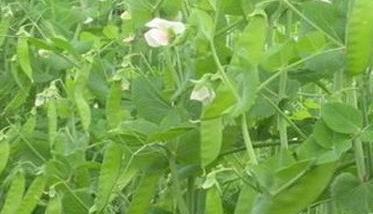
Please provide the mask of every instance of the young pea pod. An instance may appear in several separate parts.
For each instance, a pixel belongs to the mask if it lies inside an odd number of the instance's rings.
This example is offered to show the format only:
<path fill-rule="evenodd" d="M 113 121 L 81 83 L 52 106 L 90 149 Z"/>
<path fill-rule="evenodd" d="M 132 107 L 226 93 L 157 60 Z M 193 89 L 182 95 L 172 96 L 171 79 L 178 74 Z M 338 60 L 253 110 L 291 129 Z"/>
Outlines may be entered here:
<path fill-rule="evenodd" d="M 110 197 L 115 187 L 116 181 L 119 175 L 119 171 L 121 167 L 123 153 L 121 149 L 118 145 L 114 143 L 110 143 L 105 151 L 103 163 L 102 163 L 100 172 L 98 185 L 97 196 L 95 202 L 95 208 L 97 209 L 97 213 L 102 213 L 104 209 L 110 201 Z"/>
<path fill-rule="evenodd" d="M 27 191 L 24 196 L 20 205 L 15 213 L 20 214 L 29 214 L 33 213 L 34 209 L 35 209 L 44 190 L 46 183 L 46 177 L 42 175 L 36 177 L 30 185 Z"/>
<path fill-rule="evenodd" d="M 0 176 L 2 172 L 5 168 L 7 164 L 9 156 L 10 151 L 10 147 L 8 142 L 5 139 L 2 143 L 0 140 Z"/>
<path fill-rule="evenodd" d="M 373 9 L 373 1 L 369 0 L 355 0 L 350 16 L 348 23 L 347 30 L 347 73 L 351 75 L 357 75 L 362 73 L 367 70 L 368 67 L 372 65 L 373 55 L 373 17 L 372 13 Z"/>
<path fill-rule="evenodd" d="M 19 38 L 17 44 L 17 56 L 18 62 L 23 71 L 29 79 L 33 82 L 33 78 L 32 76 L 33 72 L 30 59 L 29 47 L 28 42 L 28 38 L 22 36 L 20 37 Z"/>
<path fill-rule="evenodd" d="M 21 203 L 25 187 L 25 178 L 23 173 L 22 172 L 18 172 L 15 176 L 6 195 L 6 198 L 3 206 L 1 210 L 0 214 L 14 214 L 17 209 Z"/>

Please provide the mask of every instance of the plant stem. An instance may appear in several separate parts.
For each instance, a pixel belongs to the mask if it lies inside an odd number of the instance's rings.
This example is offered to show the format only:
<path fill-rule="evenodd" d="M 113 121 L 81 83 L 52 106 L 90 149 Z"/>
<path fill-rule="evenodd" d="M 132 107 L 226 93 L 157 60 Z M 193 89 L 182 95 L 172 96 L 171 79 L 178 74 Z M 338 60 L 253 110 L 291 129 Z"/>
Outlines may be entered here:
<path fill-rule="evenodd" d="M 286 150 L 288 150 L 288 144 L 287 127 L 287 123 L 285 119 L 285 118 L 280 115 L 278 115 L 278 117 L 277 121 L 279 130 L 281 146 L 281 149 L 285 151 Z M 281 76 L 280 77 L 280 86 L 279 93 L 280 101 L 285 98 L 286 94 L 286 86 L 287 76 L 287 72 L 283 72 Z"/>
<path fill-rule="evenodd" d="M 306 134 L 290 119 L 288 117 L 272 100 L 263 94 L 262 93 L 263 98 L 271 105 L 278 114 L 284 118 L 289 125 L 293 127 L 293 128 L 303 139 L 307 139 L 308 138 Z"/>
<path fill-rule="evenodd" d="M 242 132 L 246 149 L 247 149 L 248 155 L 250 159 L 251 162 L 255 165 L 259 164 L 258 163 L 256 155 L 254 149 L 249 133 L 247 123 L 246 115 L 244 114 L 243 114 L 241 119 L 242 125 L 241 124 L 242 130 Z"/>
<path fill-rule="evenodd" d="M 180 186 L 180 182 L 178 177 L 176 165 L 176 161 L 174 155 L 175 154 L 170 154 L 169 161 L 171 173 L 173 180 L 173 185 L 172 183 L 174 194 L 176 195 L 176 199 L 178 207 L 180 214 L 189 214 L 189 211 L 186 204 L 182 194 L 183 192 Z"/>
<path fill-rule="evenodd" d="M 223 81 L 230 89 L 232 92 L 238 101 L 239 97 L 237 90 L 236 92 L 236 89 L 225 72 L 225 70 L 219 59 L 215 45 L 213 40 L 210 40 L 210 46 L 213 57 L 216 65 L 218 69 L 218 72 L 221 76 Z"/>
<path fill-rule="evenodd" d="M 360 179 L 363 183 L 367 178 L 367 171 L 363 146 L 361 141 L 359 137 L 357 137 L 353 142 L 353 146 L 355 155 L 355 159 L 357 167 L 357 172 Z M 349 103 L 355 107 L 358 108 L 357 94 L 357 90 L 353 90 L 349 95 L 347 101 Z M 351 80 L 351 86 L 354 87 L 356 86 L 356 81 L 353 77 Z"/>
<path fill-rule="evenodd" d="M 277 119 L 277 123 L 279 131 L 281 146 L 281 150 L 284 151 L 288 150 L 288 142 L 287 127 L 287 123 L 285 119 L 285 118 L 280 115 L 278 115 Z M 279 105 L 282 100 L 286 98 L 287 79 L 288 79 L 287 71 L 285 69 L 285 71 L 281 73 L 280 77 L 279 88 Z M 286 33 L 288 37 L 291 37 L 291 33 L 292 15 L 291 11 L 287 11 L 287 20 Z"/>

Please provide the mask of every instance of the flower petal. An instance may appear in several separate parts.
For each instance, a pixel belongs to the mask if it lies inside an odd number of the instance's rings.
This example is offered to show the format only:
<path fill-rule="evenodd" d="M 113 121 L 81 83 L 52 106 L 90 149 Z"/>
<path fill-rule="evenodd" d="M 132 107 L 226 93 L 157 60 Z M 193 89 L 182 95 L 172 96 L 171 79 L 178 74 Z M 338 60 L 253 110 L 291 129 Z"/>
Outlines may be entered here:
<path fill-rule="evenodd" d="M 185 25 L 181 22 L 172 22 L 168 23 L 170 24 L 170 29 L 172 29 L 173 30 L 175 34 L 182 34 L 186 29 Z"/>
<path fill-rule="evenodd" d="M 191 94 L 190 98 L 191 100 L 195 100 L 203 103 L 203 104 L 207 104 L 211 102 L 215 97 L 215 92 L 206 86 L 204 86 L 200 87 L 194 88 Z"/>
<path fill-rule="evenodd" d="M 169 25 L 167 20 L 156 17 L 156 18 L 153 19 L 149 22 L 145 24 L 146 27 L 153 28 L 162 29 L 166 30 L 167 29 Z"/>
<path fill-rule="evenodd" d="M 184 32 L 186 28 L 184 24 L 181 22 L 174 21 L 170 21 L 156 17 L 152 20 L 150 22 L 146 23 L 146 26 L 150 28 L 154 28 L 159 29 L 164 31 L 169 30 L 173 30 L 175 34 L 180 34 Z"/>
<path fill-rule="evenodd" d="M 168 33 L 159 29 L 152 29 L 148 31 L 144 34 L 144 36 L 146 41 L 149 46 L 154 47 L 167 46 L 169 43 L 170 38 L 169 37 Z"/>

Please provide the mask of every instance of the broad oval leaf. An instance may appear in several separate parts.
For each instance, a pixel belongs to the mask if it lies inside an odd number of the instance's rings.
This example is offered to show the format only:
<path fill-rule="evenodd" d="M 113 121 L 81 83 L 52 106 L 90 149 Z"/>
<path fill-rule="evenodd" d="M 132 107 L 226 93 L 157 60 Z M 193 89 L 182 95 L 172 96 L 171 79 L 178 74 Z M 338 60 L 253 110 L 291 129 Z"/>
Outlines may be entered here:
<path fill-rule="evenodd" d="M 337 207 L 339 213 L 360 214 L 367 214 L 373 212 L 373 181 L 371 180 L 363 183 L 355 176 L 349 173 L 342 173 L 336 178 L 332 185 L 332 197 L 335 198 Z"/>
<path fill-rule="evenodd" d="M 237 101 L 232 91 L 229 87 L 224 84 L 220 84 L 216 90 L 216 96 L 212 102 L 207 105 L 203 107 L 202 116 L 202 118 L 207 120 L 219 117 L 223 114 L 227 112 L 236 102 Z"/>
<path fill-rule="evenodd" d="M 362 127 L 363 123 L 363 119 L 361 113 L 357 109 L 350 105 L 341 103 L 329 103 L 322 106 L 321 111 L 321 116 L 323 120 L 329 128 L 336 132 L 347 134 L 353 134 L 358 132 Z"/>
<path fill-rule="evenodd" d="M 55 197 L 50 199 L 48 203 L 48 205 L 46 209 L 45 214 L 61 214 L 62 212 L 62 205 L 61 200 L 59 196 L 57 196 Z"/>
<path fill-rule="evenodd" d="M 333 162 L 313 167 L 309 169 L 305 169 L 301 172 L 288 183 L 287 187 L 273 195 L 265 194 L 259 196 L 256 201 L 253 209 L 251 214 L 297 214 L 301 211 L 309 206 L 322 192 L 326 188 L 330 181 L 334 173 L 335 169 L 335 163 Z M 298 168 L 297 164 L 293 165 Z M 290 170 L 289 168 L 284 170 Z"/>
<path fill-rule="evenodd" d="M 143 176 L 134 194 L 133 200 L 132 200 L 127 212 L 125 213 L 132 214 L 142 214 L 147 213 L 150 207 L 150 204 L 157 186 L 159 179 L 160 174 L 158 173 L 154 173 L 152 174 L 148 173 Z"/>
<path fill-rule="evenodd" d="M 233 63 L 236 65 L 246 66 L 241 64 L 243 63 L 246 64 L 245 61 L 249 63 L 249 65 L 254 67 L 258 65 L 261 61 L 264 55 L 265 46 L 267 37 L 268 27 L 268 22 L 266 16 L 262 14 L 258 14 L 251 17 L 249 23 L 239 37 L 235 46 L 235 53 L 234 51 L 235 57 Z M 245 62 L 241 62 L 242 59 Z"/>
<path fill-rule="evenodd" d="M 348 135 L 343 134 L 332 131 L 322 120 L 315 124 L 314 130 L 312 135 L 316 142 L 323 147 L 327 149 L 332 149 L 332 148 L 337 146 L 337 147 L 350 139 Z"/>

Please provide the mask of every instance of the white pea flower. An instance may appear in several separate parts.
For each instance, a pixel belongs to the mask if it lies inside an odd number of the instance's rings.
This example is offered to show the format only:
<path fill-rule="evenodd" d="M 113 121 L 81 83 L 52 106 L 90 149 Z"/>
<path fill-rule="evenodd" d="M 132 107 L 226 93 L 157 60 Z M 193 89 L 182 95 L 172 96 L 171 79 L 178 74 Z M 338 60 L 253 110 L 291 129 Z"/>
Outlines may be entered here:
<path fill-rule="evenodd" d="M 42 58 L 49 58 L 51 54 L 51 52 L 47 50 L 43 49 L 39 49 L 41 50 L 38 50 L 38 55 Z"/>
<path fill-rule="evenodd" d="M 132 34 L 126 37 L 122 40 L 124 44 L 125 42 L 127 44 L 132 42 L 133 40 L 134 42 L 135 36 Z"/>
<path fill-rule="evenodd" d="M 43 94 L 42 93 L 38 93 L 40 94 L 37 94 L 34 104 L 35 107 L 39 107 L 43 105 L 45 105 L 43 104 L 47 101 L 46 100 Z"/>
<path fill-rule="evenodd" d="M 124 11 L 120 16 L 120 17 L 123 21 L 127 20 L 131 20 L 132 18 L 131 14 L 127 11 Z"/>
<path fill-rule="evenodd" d="M 207 104 L 211 102 L 215 97 L 216 95 L 214 91 L 206 86 L 196 86 L 193 90 L 190 97 L 191 100 L 195 100 L 204 103 L 202 104 Z"/>
<path fill-rule="evenodd" d="M 332 4 L 332 1 L 330 0 L 320 0 L 320 1 L 325 3 Z"/>
<path fill-rule="evenodd" d="M 164 19 L 158 18 L 154 18 L 154 19 L 147 23 L 146 26 L 150 28 L 152 28 L 144 34 L 145 39 L 149 46 L 154 47 L 166 46 L 169 45 L 173 36 L 181 34 L 185 31 L 186 27 L 185 26 L 182 22 L 170 21 Z"/>
<path fill-rule="evenodd" d="M 87 17 L 84 21 L 83 24 L 87 24 L 86 25 L 91 23 L 95 20 L 91 17 Z"/>

